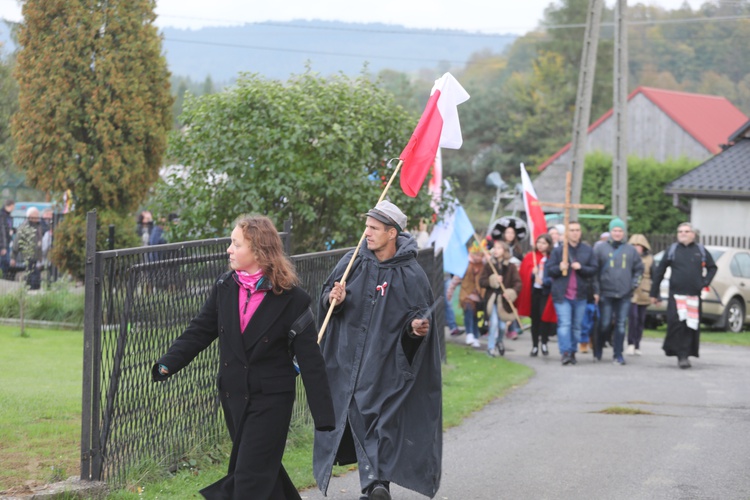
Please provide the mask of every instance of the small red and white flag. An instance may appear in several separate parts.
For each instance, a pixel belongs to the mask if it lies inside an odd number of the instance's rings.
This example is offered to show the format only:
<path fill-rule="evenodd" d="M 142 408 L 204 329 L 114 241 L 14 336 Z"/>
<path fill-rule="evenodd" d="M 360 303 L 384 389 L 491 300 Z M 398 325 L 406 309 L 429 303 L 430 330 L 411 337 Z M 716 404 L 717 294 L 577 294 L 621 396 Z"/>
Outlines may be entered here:
<path fill-rule="evenodd" d="M 523 190 L 523 198 L 525 211 L 527 215 L 527 221 L 530 231 L 532 246 L 539 236 L 547 232 L 547 226 L 542 207 L 535 203 L 538 199 L 528 174 L 523 163 L 520 164 Z"/>
<path fill-rule="evenodd" d="M 405 194 L 411 197 L 416 197 L 435 159 L 439 147 L 458 149 L 462 146 L 462 138 L 458 114 L 457 106 L 469 99 L 469 95 L 456 79 L 449 73 L 445 73 L 442 77 L 435 81 L 431 94 L 424 111 L 410 140 L 399 157 L 403 162 L 400 183 Z"/>
<path fill-rule="evenodd" d="M 432 174 L 428 182 L 428 191 L 431 196 L 431 200 L 430 204 L 436 214 L 438 212 L 442 195 L 442 159 L 440 149 L 438 149 L 432 170 Z"/>

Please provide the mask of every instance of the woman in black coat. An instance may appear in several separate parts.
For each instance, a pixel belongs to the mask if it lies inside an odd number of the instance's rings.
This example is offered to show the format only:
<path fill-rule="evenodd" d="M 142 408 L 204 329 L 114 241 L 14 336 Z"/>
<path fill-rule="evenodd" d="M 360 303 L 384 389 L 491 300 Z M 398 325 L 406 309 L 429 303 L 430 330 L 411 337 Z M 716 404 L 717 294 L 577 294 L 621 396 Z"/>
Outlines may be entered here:
<path fill-rule="evenodd" d="M 290 261 L 284 256 L 281 241 L 275 228 L 268 218 L 260 216 L 243 216 L 238 219 L 231 235 L 232 241 L 227 251 L 231 270 L 219 277 L 202 309 L 168 351 L 152 368 L 154 381 L 166 380 L 186 366 L 218 337 L 220 353 L 218 388 L 225 419 L 233 444 L 227 476 L 200 491 L 206 499 L 242 499 L 273 500 L 300 499 L 299 495 L 281 464 L 293 408 L 297 372 L 289 351 L 296 355 L 316 429 L 325 431 L 334 429 L 334 411 L 324 363 L 319 347 L 308 294 L 298 286 L 298 278 Z"/>

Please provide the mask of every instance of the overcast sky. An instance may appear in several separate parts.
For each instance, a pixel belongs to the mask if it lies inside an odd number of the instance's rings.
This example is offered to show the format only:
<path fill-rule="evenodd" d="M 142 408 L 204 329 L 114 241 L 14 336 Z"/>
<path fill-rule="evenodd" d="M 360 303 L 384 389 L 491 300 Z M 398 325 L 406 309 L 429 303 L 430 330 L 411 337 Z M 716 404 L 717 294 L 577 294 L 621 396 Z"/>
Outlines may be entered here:
<path fill-rule="evenodd" d="M 203 26 L 234 25 L 267 21 L 285 21 L 300 19 L 336 20 L 350 22 L 377 22 L 402 25 L 409 28 L 441 28 L 496 33 L 510 33 L 523 34 L 535 28 L 542 17 L 545 8 L 552 2 L 548 0 L 383 0 L 376 2 L 361 2 L 349 0 L 276 0 L 253 2 L 246 0 L 157 0 L 158 25 L 182 28 L 199 28 Z M 0 0 L 0 17 L 14 21 L 20 20 L 21 10 L 17 0 Z M 647 4 L 672 9 L 679 7 L 684 0 L 643 0 Z M 702 4 L 702 0 L 688 0 L 693 9 Z M 613 5 L 615 0 L 606 0 L 607 5 Z"/>

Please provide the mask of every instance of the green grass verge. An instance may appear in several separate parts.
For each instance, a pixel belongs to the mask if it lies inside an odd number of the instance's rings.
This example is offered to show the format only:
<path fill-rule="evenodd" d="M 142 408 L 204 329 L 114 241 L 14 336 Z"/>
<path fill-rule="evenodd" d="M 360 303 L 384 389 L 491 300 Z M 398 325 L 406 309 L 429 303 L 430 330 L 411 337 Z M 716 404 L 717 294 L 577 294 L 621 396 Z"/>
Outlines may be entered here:
<path fill-rule="evenodd" d="M 20 485 L 27 481 L 52 482 L 80 473 L 80 436 L 82 379 L 82 332 L 26 328 L 27 337 L 20 337 L 20 327 L 0 326 L 0 418 L 0 490 Z"/>
<path fill-rule="evenodd" d="M 76 331 L 27 329 L 28 337 L 22 338 L 18 327 L 0 326 L 0 468 L 0 491 L 27 484 L 52 482 L 79 474 L 81 401 L 82 333 Z M 489 358 L 483 352 L 450 343 L 447 347 L 447 363 L 443 369 L 443 414 L 445 428 L 459 425 L 464 418 L 517 385 L 525 382 L 533 373 L 531 369 L 502 359 Z M 130 472 L 127 488 L 111 493 L 110 499 L 158 498 L 196 498 L 199 489 L 224 476 L 231 444 L 227 441 L 217 448 L 193 451 L 173 472 L 168 472 L 164 464 L 145 463 Z M 283 462 L 293 481 L 300 487 L 314 486 L 311 473 L 312 431 L 309 427 L 292 428 Z M 333 474 L 342 474 L 351 468 L 337 467 Z"/>
<path fill-rule="evenodd" d="M 35 293 L 26 292 L 24 300 L 25 306 L 24 315 L 26 319 L 55 322 L 70 323 L 77 325 L 82 325 L 84 316 L 84 295 L 83 291 L 71 292 L 65 283 L 54 283 L 48 288 L 45 283 L 43 291 Z M 22 289 L 11 293 L 0 294 L 0 318 L 20 318 L 20 306 Z"/>
<path fill-rule="evenodd" d="M 700 338 L 700 343 L 715 343 L 736 346 L 750 346 L 750 331 L 744 331 L 739 333 L 735 333 L 719 331 L 713 331 L 709 329 L 704 325 L 701 325 Z M 644 338 L 663 339 L 666 333 L 666 326 L 663 325 L 656 329 L 648 330 L 644 330 Z"/>
<path fill-rule="evenodd" d="M 447 347 L 447 363 L 443 368 L 443 421 L 446 429 L 460 424 L 464 418 L 515 387 L 526 382 L 533 372 L 530 368 L 503 359 L 490 358 L 483 352 L 450 343 Z M 226 460 L 219 464 L 209 462 L 201 455 L 193 459 L 197 466 L 190 468 L 186 467 L 174 474 L 155 481 L 153 476 L 144 476 L 149 480 L 130 484 L 127 488 L 113 493 L 109 498 L 117 500 L 194 498 L 198 490 L 223 476 L 226 471 Z M 283 462 L 293 482 L 300 488 L 314 487 L 315 483 L 312 472 L 313 431 L 308 427 L 298 427 L 291 430 Z M 334 475 L 342 475 L 355 467 L 334 467 Z"/>

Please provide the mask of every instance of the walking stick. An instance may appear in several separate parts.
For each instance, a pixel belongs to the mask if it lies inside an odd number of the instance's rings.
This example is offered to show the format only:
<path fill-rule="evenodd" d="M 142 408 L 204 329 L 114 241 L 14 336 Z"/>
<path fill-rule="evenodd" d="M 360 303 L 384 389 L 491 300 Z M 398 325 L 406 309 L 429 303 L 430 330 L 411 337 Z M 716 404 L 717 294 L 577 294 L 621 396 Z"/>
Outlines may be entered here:
<path fill-rule="evenodd" d="M 481 246 L 481 241 L 474 232 L 473 236 L 479 246 L 483 251 L 494 274 L 498 276 L 501 279 L 500 284 L 503 294 L 507 291 L 502 281 L 502 276 L 498 272 L 492 262 L 492 258 L 487 249 Z M 509 299 L 508 302 L 514 314 L 515 318 L 518 322 L 520 327 L 521 321 L 519 315 L 516 308 L 512 302 Z"/>

